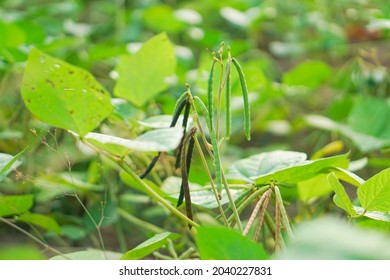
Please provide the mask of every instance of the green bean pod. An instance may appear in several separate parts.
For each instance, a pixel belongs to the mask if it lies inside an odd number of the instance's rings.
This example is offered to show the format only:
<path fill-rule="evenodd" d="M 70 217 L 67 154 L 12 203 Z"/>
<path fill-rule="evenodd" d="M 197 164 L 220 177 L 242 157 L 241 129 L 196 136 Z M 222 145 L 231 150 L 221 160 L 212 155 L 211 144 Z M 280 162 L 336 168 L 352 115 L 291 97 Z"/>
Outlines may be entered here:
<path fill-rule="evenodd" d="M 242 91 L 243 95 L 244 107 L 244 126 L 246 139 L 249 141 L 251 137 L 250 134 L 250 126 L 251 128 L 250 119 L 250 111 L 248 95 L 248 91 L 246 82 L 244 74 L 240 65 L 235 58 L 232 58 L 232 61 L 238 73 L 240 81 Z"/>
<path fill-rule="evenodd" d="M 186 136 L 186 133 L 189 115 L 190 113 L 190 109 L 191 105 L 188 99 L 186 99 L 186 104 L 184 112 L 183 121 L 182 120 L 183 135 L 181 139 L 180 143 L 177 149 L 178 152 L 176 157 L 176 161 L 175 168 L 179 168 L 180 164 L 180 160 L 183 143 Z"/>
<path fill-rule="evenodd" d="M 229 59 L 226 65 L 226 86 L 225 90 L 226 106 L 226 139 L 228 139 L 230 138 L 231 130 L 231 107 L 230 103 L 231 97 L 231 60 Z"/>
<path fill-rule="evenodd" d="M 185 99 L 188 99 L 188 90 L 182 94 L 177 101 L 175 105 L 174 110 L 173 109 L 174 115 L 178 110 L 178 108 L 182 103 Z M 182 111 L 181 109 L 180 112 Z"/>
<path fill-rule="evenodd" d="M 188 218 L 193 221 L 193 216 L 191 199 L 190 192 L 188 176 L 189 167 L 187 165 L 188 155 L 186 150 L 187 142 L 190 141 L 190 145 L 191 143 L 191 139 L 196 136 L 194 136 L 196 132 L 196 128 L 194 127 L 186 137 L 183 142 L 183 145 L 181 155 L 181 163 L 182 181 L 180 197 L 181 196 L 184 196 L 186 207 L 186 213 Z M 191 225 L 188 225 L 190 229 L 191 229 Z M 193 143 L 192 145 L 192 150 L 193 148 Z"/>
<path fill-rule="evenodd" d="M 214 72 L 215 60 L 213 60 L 209 76 L 208 85 L 208 109 L 210 122 L 211 126 L 209 127 L 210 131 L 214 131 L 213 124 L 213 116 L 214 112 L 213 105 L 213 78 Z"/>

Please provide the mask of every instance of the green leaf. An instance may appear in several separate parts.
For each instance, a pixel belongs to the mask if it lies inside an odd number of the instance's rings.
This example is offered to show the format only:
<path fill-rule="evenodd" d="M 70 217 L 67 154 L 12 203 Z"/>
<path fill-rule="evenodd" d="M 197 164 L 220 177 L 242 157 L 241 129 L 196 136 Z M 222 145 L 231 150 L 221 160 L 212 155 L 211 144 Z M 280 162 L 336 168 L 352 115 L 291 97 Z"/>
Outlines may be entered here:
<path fill-rule="evenodd" d="M 253 182 L 252 178 L 260 175 L 261 174 L 271 174 L 279 170 L 282 170 L 295 165 L 303 163 L 307 158 L 306 154 L 298 152 L 288 151 L 272 151 L 274 152 L 269 152 L 257 154 L 245 159 L 240 160 L 234 163 L 230 166 L 228 171 L 227 178 L 232 179 L 239 179 L 248 182 Z"/>
<path fill-rule="evenodd" d="M 22 44 L 24 43 L 26 39 L 26 35 L 24 31 L 17 24 L 11 23 L 6 23 L 2 21 L 0 21 L 0 45 L 11 48 L 17 48 Z"/>
<path fill-rule="evenodd" d="M 30 245 L 24 244 L 22 244 L 18 245 L 14 244 L 12 245 L 2 246 L 1 250 L 0 251 L 0 260 L 45 260 L 46 258 L 39 248 L 37 248 Z"/>
<path fill-rule="evenodd" d="M 231 229 L 222 227 L 215 227 L 203 226 L 198 229 L 196 236 L 196 241 L 201 259 L 205 260 L 209 259 L 214 260 L 265 260 L 269 258 L 262 246 L 249 238 Z"/>
<path fill-rule="evenodd" d="M 119 77 L 114 90 L 115 95 L 123 98 L 131 102 L 137 106 L 142 106 L 152 98 L 162 91 L 168 88 L 168 84 L 164 81 L 167 77 L 171 76 L 175 73 L 176 65 L 176 59 L 173 46 L 164 32 L 147 41 L 138 52 L 131 56 L 127 55 L 121 57 L 117 69 Z"/>
<path fill-rule="evenodd" d="M 390 212 L 390 168 L 389 168 L 382 171 L 369 179 L 358 188 L 358 197 L 360 201 L 363 208 L 367 211 L 371 211 Z"/>
<path fill-rule="evenodd" d="M 295 229 L 295 238 L 287 242 L 286 249 L 276 256 L 275 259 L 300 260 L 390 260 L 390 238 L 386 235 L 381 234 L 375 231 L 359 229 L 344 221 L 331 217 L 324 217 L 299 224 Z"/>
<path fill-rule="evenodd" d="M 88 248 L 90 249 L 88 249 L 84 251 L 79 251 L 62 255 L 59 255 L 51 258 L 50 260 L 119 260 L 121 255 L 120 253 L 115 252 L 98 250 Z"/>
<path fill-rule="evenodd" d="M 287 151 L 273 151 L 252 156 L 246 159 L 240 160 L 233 164 L 228 171 L 227 178 L 242 180 L 249 182 L 253 182 L 259 185 L 269 184 L 272 180 L 280 183 L 295 184 L 312 178 L 322 173 L 328 173 L 327 169 L 334 167 L 347 167 L 348 165 L 347 154 L 320 159 L 313 161 L 306 160 L 306 154 L 302 153 Z"/>
<path fill-rule="evenodd" d="M 26 147 L 25 149 L 18 153 L 17 155 L 13 156 L 8 154 L 0 153 L 0 182 L 5 178 L 7 174 L 16 169 L 21 163 L 20 158 L 27 149 Z"/>
<path fill-rule="evenodd" d="M 145 127 L 156 128 L 169 128 L 172 121 L 172 115 L 159 115 L 157 116 L 153 116 L 141 121 L 138 121 L 139 124 Z M 176 126 L 177 127 L 182 127 L 183 115 L 180 115 L 177 121 Z M 191 127 L 192 125 L 192 118 L 190 115 L 188 119 L 187 127 Z"/>
<path fill-rule="evenodd" d="M 159 32 L 163 31 L 171 33 L 177 32 L 183 29 L 186 25 L 182 22 L 175 16 L 174 11 L 172 7 L 168 5 L 157 5 L 155 4 L 145 9 L 142 18 L 147 26 L 153 30 Z"/>
<path fill-rule="evenodd" d="M 290 86 L 305 86 L 314 89 L 321 85 L 325 81 L 330 77 L 332 71 L 329 65 L 321 61 L 306 61 L 299 64 L 299 65 L 285 73 L 284 72 L 283 79 L 283 83 Z"/>
<path fill-rule="evenodd" d="M 13 215 L 21 214 L 29 210 L 33 205 L 33 195 L 28 194 L 30 195 L 22 195 L 4 196 L 0 196 L 0 215 L 1 217 Z"/>
<path fill-rule="evenodd" d="M 332 187 L 332 188 L 336 194 L 340 199 L 341 204 L 337 204 L 335 200 L 335 202 L 339 207 L 345 210 L 348 214 L 348 215 L 352 217 L 356 215 L 356 212 L 348 195 L 345 190 L 343 186 L 339 181 L 335 173 L 333 172 L 327 175 L 327 177 L 329 182 Z"/>
<path fill-rule="evenodd" d="M 358 187 L 362 185 L 365 181 L 357 175 L 356 174 L 342 168 L 338 167 L 333 167 L 329 170 L 332 171 L 336 174 L 338 178 L 354 186 Z"/>
<path fill-rule="evenodd" d="M 61 229 L 55 220 L 49 216 L 44 215 L 35 213 L 25 213 L 17 218 L 19 219 L 17 220 L 24 222 L 38 226 L 47 230 L 52 231 L 58 234 L 62 233 L 61 232 Z"/>
<path fill-rule="evenodd" d="M 82 139 L 99 148 L 107 151 L 111 153 L 122 157 L 128 154 L 132 151 L 152 152 L 155 151 L 167 151 L 174 150 L 179 144 L 183 134 L 182 128 L 176 127 L 164 128 L 149 131 L 132 140 L 104 134 L 96 133 L 89 133 Z"/>
<path fill-rule="evenodd" d="M 253 179 L 256 184 L 267 184 L 273 180 L 279 182 L 291 184 L 298 183 L 305 180 L 312 178 L 321 173 L 329 173 L 328 169 L 331 167 L 341 167 L 346 168 L 348 165 L 348 159 L 347 161 L 348 154 L 341 155 L 325 158 L 313 161 L 306 161 L 295 166 L 289 167 L 285 169 L 279 170 L 270 174 L 261 175 Z"/>
<path fill-rule="evenodd" d="M 316 199 L 324 196 L 327 195 L 332 192 L 332 189 L 327 179 L 327 174 L 319 174 L 315 176 L 306 180 L 299 182 L 297 185 L 298 192 L 300 200 L 304 202 L 309 202 L 313 199 Z"/>
<path fill-rule="evenodd" d="M 390 223 L 390 214 L 388 213 L 381 212 L 375 211 L 364 211 L 364 209 L 362 207 L 356 206 L 355 205 L 353 206 L 357 214 L 362 215 L 369 218 L 376 220 L 382 221 Z"/>
<path fill-rule="evenodd" d="M 51 125 L 73 131 L 83 136 L 98 126 L 111 112 L 113 108 L 110 101 L 110 95 L 95 79 L 90 73 L 85 70 L 67 63 L 61 60 L 52 57 L 36 49 L 32 49 L 28 59 L 22 85 L 22 95 L 25 103 L 28 109 L 41 120 Z"/>
<path fill-rule="evenodd" d="M 80 240 L 84 239 L 87 235 L 87 233 L 85 229 L 81 227 L 74 225 L 63 225 L 65 226 L 61 226 L 61 236 L 66 237 L 74 241 Z"/>
<path fill-rule="evenodd" d="M 69 193 L 73 193 L 77 192 L 81 193 L 90 192 L 98 192 L 103 190 L 105 186 L 94 184 L 88 183 L 74 176 L 71 176 L 67 173 L 60 173 L 52 175 L 45 175 L 35 178 L 33 181 L 34 186 L 38 189 L 35 199 L 39 202 L 46 202 L 50 200 L 59 196 L 63 196 Z"/>
<path fill-rule="evenodd" d="M 323 116 L 315 115 L 305 115 L 305 121 L 311 126 L 330 131 L 337 132 L 346 137 L 352 140 L 352 141 L 361 152 L 365 153 L 378 150 L 385 147 L 390 147 L 390 139 L 382 139 L 371 135 L 365 134 L 352 130 L 349 126 L 338 123 L 330 119 Z"/>
<path fill-rule="evenodd" d="M 138 246 L 131 250 L 125 253 L 121 258 L 121 260 L 137 260 L 142 258 L 146 256 L 155 251 L 161 247 L 166 244 L 168 239 L 173 240 L 179 237 L 180 235 L 174 233 L 168 232 L 163 232 L 165 233 L 160 233 L 155 235 L 151 238 L 140 244 Z"/>
<path fill-rule="evenodd" d="M 361 133 L 382 139 L 390 139 L 390 105 L 387 101 L 386 103 L 383 98 L 378 98 L 373 96 L 365 95 L 360 95 L 355 101 L 352 110 L 349 115 L 348 119 L 348 123 L 352 130 Z"/>

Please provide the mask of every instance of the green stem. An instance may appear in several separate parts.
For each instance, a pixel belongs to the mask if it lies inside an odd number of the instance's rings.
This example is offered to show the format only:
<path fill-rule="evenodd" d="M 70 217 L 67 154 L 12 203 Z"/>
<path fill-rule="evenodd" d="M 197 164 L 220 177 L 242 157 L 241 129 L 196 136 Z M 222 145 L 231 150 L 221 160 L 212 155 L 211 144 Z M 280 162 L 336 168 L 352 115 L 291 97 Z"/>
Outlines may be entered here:
<path fill-rule="evenodd" d="M 158 227 L 150 223 L 144 221 L 132 215 L 123 209 L 119 208 L 118 207 L 117 211 L 120 216 L 127 221 L 134 225 L 138 227 L 143 228 L 149 231 L 156 233 L 161 233 L 165 231 L 165 230 Z"/>
<path fill-rule="evenodd" d="M 229 200 L 230 204 L 232 208 L 233 214 L 238 225 L 240 231 L 242 232 L 243 230 L 242 224 L 240 219 L 239 212 L 238 212 L 233 198 L 231 194 L 230 189 L 227 182 L 226 178 L 222 169 L 221 170 L 221 175 L 223 182 L 224 187 Z"/>
<path fill-rule="evenodd" d="M 144 187 L 145 192 L 154 199 L 159 202 L 176 216 L 180 219 L 186 222 L 197 229 L 199 227 L 199 225 L 190 219 L 178 210 L 156 192 L 147 184 L 141 179 L 139 177 L 127 164 L 123 162 L 119 162 L 112 158 L 109 158 L 114 161 L 128 174 L 133 178 L 136 182 Z"/>
<path fill-rule="evenodd" d="M 253 193 L 237 208 L 237 212 L 240 213 L 255 199 L 260 196 L 270 188 L 270 186 L 265 186 L 257 190 Z M 233 219 L 234 217 L 233 215 L 229 217 L 228 220 L 230 223 Z"/>
<path fill-rule="evenodd" d="M 228 222 L 221 204 L 218 195 L 218 193 L 215 187 L 212 176 L 205 157 L 203 153 L 202 149 L 199 142 L 197 138 L 195 138 L 195 144 L 196 146 L 201 159 L 205 170 L 206 170 L 207 176 L 209 177 L 211 188 L 213 192 L 218 205 L 218 208 L 224 221 L 227 227 L 229 224 L 229 222 Z"/>

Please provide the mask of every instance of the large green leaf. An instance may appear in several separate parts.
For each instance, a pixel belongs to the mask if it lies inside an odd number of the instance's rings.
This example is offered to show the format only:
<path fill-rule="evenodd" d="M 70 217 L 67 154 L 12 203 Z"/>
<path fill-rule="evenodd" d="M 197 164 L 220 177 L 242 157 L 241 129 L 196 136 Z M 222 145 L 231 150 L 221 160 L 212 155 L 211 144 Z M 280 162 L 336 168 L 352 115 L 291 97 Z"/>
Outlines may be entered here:
<path fill-rule="evenodd" d="M 88 249 L 84 251 L 79 251 L 62 255 L 59 255 L 51 258 L 51 260 L 119 260 L 121 255 L 120 253 L 115 252 L 98 250 L 88 248 L 90 249 Z"/>
<path fill-rule="evenodd" d="M 358 188 L 358 197 L 360 201 L 363 208 L 367 211 L 371 211 L 390 212 L 390 168 L 389 168 L 382 171 L 369 179 Z"/>
<path fill-rule="evenodd" d="M 51 125 L 73 131 L 83 136 L 98 126 L 111 112 L 113 108 L 110 101 L 110 96 L 106 90 L 100 85 L 90 73 L 85 70 L 67 63 L 61 60 L 52 57 L 36 49 L 32 49 L 28 59 L 22 85 L 22 95 L 25 103 L 29 110 L 41 120 Z"/>
<path fill-rule="evenodd" d="M 289 184 L 295 184 L 312 178 L 322 173 L 329 173 L 328 169 L 334 167 L 340 167 L 344 168 L 348 166 L 347 154 L 315 160 L 313 161 L 306 160 L 306 155 L 302 153 L 287 151 L 276 151 L 272 152 L 264 153 L 252 156 L 246 159 L 240 160 L 235 163 L 229 168 L 227 177 L 230 179 L 236 179 L 250 182 L 254 182 L 259 185 L 268 184 L 272 181 Z"/>
<path fill-rule="evenodd" d="M 298 183 L 305 180 L 312 178 L 317 175 L 321 173 L 329 173 L 328 169 L 331 167 L 339 167 L 346 168 L 348 165 L 348 159 L 347 161 L 348 154 L 341 155 L 335 156 L 312 161 L 306 161 L 302 163 L 295 166 L 291 167 L 268 174 L 262 175 L 253 179 L 256 184 L 268 184 L 272 180 L 279 182 L 291 184 Z"/>
<path fill-rule="evenodd" d="M 55 220 L 49 216 L 44 215 L 35 213 L 25 213 L 17 218 L 19 219 L 17 220 L 24 222 L 38 226 L 47 230 L 52 231 L 59 234 L 61 233 L 61 229 Z"/>
<path fill-rule="evenodd" d="M 183 128 L 173 127 L 171 128 L 165 128 L 148 131 L 135 139 L 126 139 L 114 136 L 92 132 L 83 137 L 83 140 L 99 148 L 107 151 L 115 155 L 124 156 L 128 154 L 132 151 L 152 152 L 153 151 L 169 151 L 175 149 L 179 144 L 183 134 Z"/>
<path fill-rule="evenodd" d="M 337 132 L 350 139 L 351 139 L 356 146 L 361 152 L 365 153 L 373 151 L 380 149 L 384 147 L 390 147 L 390 139 L 384 139 L 380 138 L 370 135 L 355 131 L 348 126 L 343 124 L 338 123 L 330 119 L 323 116 L 315 115 L 309 115 L 305 117 L 305 121 L 311 126 L 322 129 L 330 131 Z"/>
<path fill-rule="evenodd" d="M 294 68 L 290 70 L 283 75 L 283 83 L 287 85 L 294 86 L 306 86 L 313 89 L 319 86 L 326 80 L 330 77 L 331 73 L 331 69 L 328 64 L 321 61 L 306 61 L 301 63 Z"/>
<path fill-rule="evenodd" d="M 383 98 L 379 98 L 372 96 L 366 95 L 362 95 L 357 98 L 354 103 L 352 110 L 349 115 L 348 120 L 349 125 L 354 131 L 382 139 L 386 139 L 390 140 L 390 103 L 385 101 Z"/>
<path fill-rule="evenodd" d="M 346 211 L 351 217 L 356 215 L 356 212 L 348 195 L 345 190 L 343 186 L 339 181 L 335 173 L 333 172 L 327 176 L 327 178 L 335 193 L 339 198 L 339 200 L 335 200 L 335 202 L 338 206 Z"/>
<path fill-rule="evenodd" d="M 156 95 L 167 88 L 166 78 L 174 74 L 176 67 L 176 59 L 173 46 L 165 33 L 161 33 L 144 43 L 140 50 L 134 54 L 122 56 L 119 62 L 117 69 L 119 77 L 114 90 L 115 95 L 123 98 L 138 106 L 143 105 Z"/>
<path fill-rule="evenodd" d="M 196 237 L 196 242 L 201 259 L 205 260 L 209 259 L 214 260 L 264 260 L 269 258 L 263 247 L 254 241 L 238 232 L 228 228 L 222 227 L 214 227 L 204 226 L 199 228 Z"/>
<path fill-rule="evenodd" d="M 390 260 L 390 238 L 375 231 L 359 229 L 349 224 L 345 221 L 329 217 L 325 217 L 300 224 L 295 229 L 295 238 L 287 242 L 286 249 L 276 256 L 276 259 L 305 260 L 309 260 L 313 259 L 320 260 L 381 260 Z"/>
<path fill-rule="evenodd" d="M 231 165 L 228 170 L 227 178 L 232 179 L 239 180 L 243 180 L 249 182 L 254 181 L 250 178 L 258 176 L 262 174 L 272 174 L 279 170 L 282 170 L 295 165 L 305 162 L 307 158 L 306 154 L 298 152 L 288 151 L 273 151 L 259 154 L 240 160 L 239 160 Z"/>
<path fill-rule="evenodd" d="M 327 179 L 327 174 L 319 174 L 315 176 L 306 180 L 299 182 L 297 185 L 298 194 L 301 201 L 306 202 L 310 202 L 311 200 L 319 198 L 324 196 L 332 192 L 332 189 Z"/>
<path fill-rule="evenodd" d="M 0 217 L 12 215 L 21 214 L 29 210 L 33 205 L 33 195 L 14 195 L 10 196 L 0 196 Z"/>
<path fill-rule="evenodd" d="M 142 243 L 133 249 L 125 253 L 121 258 L 123 260 L 135 260 L 140 259 L 146 256 L 160 248 L 162 246 L 166 244 L 168 239 L 174 240 L 175 239 L 179 237 L 179 235 L 174 233 L 168 232 L 163 232 L 165 233 L 160 233 L 153 236 L 153 237 Z"/>

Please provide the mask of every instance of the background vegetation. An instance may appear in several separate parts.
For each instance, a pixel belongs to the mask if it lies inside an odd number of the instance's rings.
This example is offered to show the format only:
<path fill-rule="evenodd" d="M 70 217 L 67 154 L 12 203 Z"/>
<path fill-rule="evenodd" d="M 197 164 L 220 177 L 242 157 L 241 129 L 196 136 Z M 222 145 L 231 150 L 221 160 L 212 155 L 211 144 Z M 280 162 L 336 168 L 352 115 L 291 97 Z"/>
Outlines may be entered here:
<path fill-rule="evenodd" d="M 45 259 L 53 257 L 64 258 L 179 258 L 355 258 L 386 259 L 390 257 L 384 248 L 390 247 L 388 206 L 389 200 L 390 135 L 389 66 L 390 6 L 383 0 L 296 1 L 269 0 L 181 1 L 168 0 L 128 1 L 82 1 L 4 0 L 0 8 L 0 237 L 0 259 Z M 206 103 L 209 75 L 214 53 L 220 49 L 222 41 L 225 45 L 225 59 L 228 45 L 245 73 L 251 110 L 251 142 L 245 139 L 243 117 L 244 111 L 238 74 L 232 73 L 232 131 L 229 141 L 224 141 L 220 148 L 222 168 L 229 174 L 237 161 L 265 152 L 294 151 L 305 153 L 310 161 L 347 153 L 348 163 L 335 166 L 348 170 L 343 185 L 355 208 L 342 207 L 332 200 L 339 181 L 328 177 L 323 170 L 289 188 L 280 188 L 295 237 L 292 242 L 285 232 L 287 225 L 282 223 L 283 236 L 287 244 L 280 252 L 269 227 L 261 232 L 259 251 L 249 251 L 253 244 L 235 231 L 219 232 L 222 222 L 217 210 L 205 207 L 205 200 L 194 206 L 195 221 L 202 226 L 197 233 L 150 196 L 101 152 L 97 153 L 84 147 L 67 129 L 72 130 L 83 136 L 91 130 L 128 139 L 135 139 L 151 127 L 156 128 L 170 121 L 176 102 L 189 84 L 192 92 Z M 65 61 L 72 67 L 77 66 L 90 72 L 103 88 L 107 98 L 104 108 L 91 102 L 69 105 L 96 112 L 95 126 L 82 120 L 77 125 L 78 131 L 67 127 L 66 116 L 59 110 L 41 106 L 38 115 L 29 105 L 26 89 L 43 70 L 34 64 L 31 48 L 37 48 L 44 58 L 60 65 Z M 175 159 L 172 151 L 163 154 L 146 183 L 156 189 L 168 190 L 180 186 L 180 170 L 174 170 Z M 370 207 L 356 188 L 383 170 L 382 183 L 372 184 L 383 188 L 381 208 Z M 210 184 L 199 154 L 194 152 L 189 181 L 198 187 Z M 155 153 L 136 150 L 130 154 L 132 171 L 141 174 Z M 143 57 L 136 55 L 142 44 L 157 35 L 167 36 L 153 44 Z M 246 225 L 257 201 L 252 201 L 241 214 L 242 223 Z M 234 255 L 233 242 L 237 242 L 248 255 Z M 66 84 L 78 82 L 60 73 Z M 213 238 L 223 239 L 224 235 L 227 243 L 219 242 L 213 248 Z M 48 81 L 38 89 L 49 91 Z M 286 159 L 287 154 L 279 154 L 276 158 Z M 272 205 L 268 213 L 276 212 Z M 207 159 L 212 171 L 213 162 Z M 150 244 L 141 243 L 151 238 Z M 258 163 L 249 161 L 249 167 Z"/>

